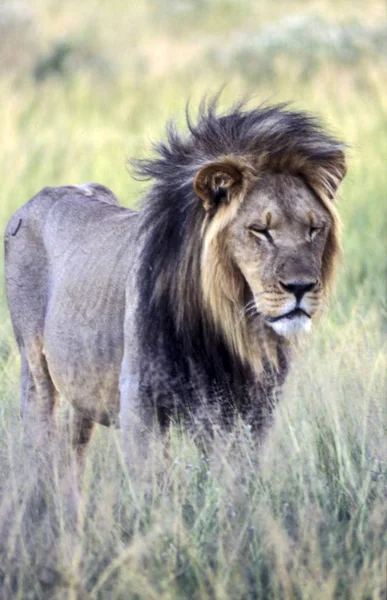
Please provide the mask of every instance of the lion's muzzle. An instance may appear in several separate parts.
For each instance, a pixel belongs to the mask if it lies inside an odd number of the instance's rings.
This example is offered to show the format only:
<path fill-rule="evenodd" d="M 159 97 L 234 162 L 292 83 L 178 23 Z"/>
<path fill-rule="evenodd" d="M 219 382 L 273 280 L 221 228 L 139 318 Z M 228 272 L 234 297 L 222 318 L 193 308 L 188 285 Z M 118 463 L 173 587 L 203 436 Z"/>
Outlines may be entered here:
<path fill-rule="evenodd" d="M 293 281 L 287 282 L 279 281 L 280 286 L 287 292 L 294 294 L 298 303 L 299 303 L 306 292 L 312 291 L 317 284 L 317 280 L 307 281 L 299 280 L 295 280 L 297 281 Z"/>

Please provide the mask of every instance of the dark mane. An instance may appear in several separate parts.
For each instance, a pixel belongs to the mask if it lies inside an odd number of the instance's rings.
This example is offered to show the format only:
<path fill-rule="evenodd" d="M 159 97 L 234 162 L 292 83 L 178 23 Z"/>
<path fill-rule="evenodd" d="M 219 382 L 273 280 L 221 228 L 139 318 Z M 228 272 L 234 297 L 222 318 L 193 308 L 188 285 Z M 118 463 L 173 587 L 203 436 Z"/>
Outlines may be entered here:
<path fill-rule="evenodd" d="M 285 105 L 246 110 L 243 104 L 236 105 L 228 114 L 217 114 L 216 100 L 200 106 L 198 121 L 194 125 L 187 114 L 188 134 L 179 134 L 173 124 L 167 126 L 167 141 L 155 146 L 156 158 L 133 162 L 138 178 L 155 180 L 153 185 L 143 201 L 140 211 L 141 252 L 138 285 L 140 302 L 137 318 L 139 337 L 143 344 L 140 353 L 144 371 L 149 381 L 142 381 L 143 388 L 155 389 L 154 381 L 155 373 L 163 373 L 162 398 L 154 400 L 158 408 L 171 401 L 175 407 L 177 397 L 187 393 L 191 400 L 192 372 L 196 373 L 199 388 L 211 393 L 218 389 L 222 395 L 229 390 L 242 406 L 248 389 L 254 387 L 255 396 L 257 382 L 250 368 L 233 353 L 222 333 L 213 326 L 204 309 L 200 281 L 200 262 L 205 214 L 203 206 L 194 192 L 193 184 L 196 173 L 205 165 L 224 157 L 236 157 L 250 163 L 255 170 L 266 169 L 292 172 L 304 177 L 317 192 L 329 197 L 335 185 L 335 170 L 340 170 L 343 145 L 326 133 L 315 118 L 302 112 L 289 111 Z M 275 375 L 267 357 L 263 356 L 265 377 L 260 384 L 268 397 L 277 383 L 283 380 L 286 369 L 285 351 L 278 346 L 277 356 L 280 367 Z"/>
<path fill-rule="evenodd" d="M 302 157 L 304 161 L 316 165 L 326 164 L 337 159 L 337 154 L 344 149 L 344 144 L 338 141 L 326 132 L 316 117 L 304 112 L 290 111 L 285 103 L 268 107 L 264 106 L 251 110 L 245 110 L 245 103 L 236 104 L 227 114 L 217 114 L 217 100 L 200 104 L 197 124 L 193 123 L 187 111 L 186 115 L 189 134 L 185 135 L 178 132 L 173 121 L 169 123 L 166 130 L 167 142 L 162 142 L 154 146 L 156 158 L 148 160 L 132 161 L 137 177 L 144 179 L 155 179 L 158 186 L 165 186 L 169 189 L 192 184 L 192 179 L 199 168 L 204 164 L 225 155 L 248 156 L 268 156 L 268 165 L 282 162 L 285 157 Z"/>

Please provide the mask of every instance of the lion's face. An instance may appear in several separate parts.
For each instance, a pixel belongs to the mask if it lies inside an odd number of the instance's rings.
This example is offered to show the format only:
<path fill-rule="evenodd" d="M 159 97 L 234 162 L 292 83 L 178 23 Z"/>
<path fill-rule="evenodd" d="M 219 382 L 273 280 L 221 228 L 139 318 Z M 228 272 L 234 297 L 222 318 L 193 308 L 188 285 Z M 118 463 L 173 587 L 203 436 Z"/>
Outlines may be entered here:
<path fill-rule="evenodd" d="M 226 230 L 226 245 L 236 266 L 244 276 L 250 292 L 247 299 L 246 312 L 259 313 L 278 334 L 285 335 L 309 329 L 312 317 L 322 306 L 324 300 L 322 274 L 322 260 L 328 236 L 332 223 L 332 219 L 328 211 L 309 188 L 297 177 L 281 174 L 275 175 L 265 174 L 258 181 L 242 203 L 235 218 Z"/>
<path fill-rule="evenodd" d="M 206 213 L 203 230 L 203 247 L 201 264 L 203 296 L 209 311 L 239 354 L 246 356 L 244 339 L 249 339 L 250 322 L 263 322 L 279 335 L 286 336 L 310 329 L 313 316 L 324 306 L 324 293 L 333 276 L 335 260 L 339 254 L 339 222 L 333 203 L 334 195 L 345 172 L 345 164 L 342 153 L 338 153 L 334 161 L 327 161 L 318 167 L 291 172 L 281 172 L 277 169 L 260 169 L 251 162 L 226 158 L 201 169 L 194 180 L 194 192 L 202 199 Z"/>

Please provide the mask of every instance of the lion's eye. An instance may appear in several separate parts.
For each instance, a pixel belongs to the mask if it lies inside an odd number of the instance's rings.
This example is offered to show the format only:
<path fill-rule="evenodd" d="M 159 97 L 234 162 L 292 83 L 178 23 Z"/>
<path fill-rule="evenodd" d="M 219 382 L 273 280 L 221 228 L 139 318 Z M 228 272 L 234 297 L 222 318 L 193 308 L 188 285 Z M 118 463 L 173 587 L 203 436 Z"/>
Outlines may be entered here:
<path fill-rule="evenodd" d="M 254 227 L 250 227 L 249 230 L 254 236 L 259 238 L 268 240 L 269 242 L 273 242 L 273 239 L 270 233 L 269 229 L 265 228 Z"/>
<path fill-rule="evenodd" d="M 310 227 L 309 234 L 309 236 L 311 240 L 314 240 L 317 235 L 321 229 L 320 227 Z"/>

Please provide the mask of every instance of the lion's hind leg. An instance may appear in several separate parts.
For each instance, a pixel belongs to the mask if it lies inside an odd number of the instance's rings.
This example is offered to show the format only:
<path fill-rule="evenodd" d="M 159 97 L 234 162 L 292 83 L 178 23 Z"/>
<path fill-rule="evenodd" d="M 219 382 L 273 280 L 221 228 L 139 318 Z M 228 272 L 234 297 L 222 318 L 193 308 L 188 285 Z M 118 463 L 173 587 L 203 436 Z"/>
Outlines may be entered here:
<path fill-rule="evenodd" d="M 57 444 L 59 395 L 52 381 L 42 347 L 42 340 L 37 338 L 27 345 L 21 344 L 20 348 L 21 358 L 21 378 L 20 409 L 28 444 L 39 448 L 46 454 L 54 450 Z"/>
<path fill-rule="evenodd" d="M 72 406 L 71 413 L 70 432 L 71 448 L 75 455 L 77 472 L 79 478 L 82 473 L 85 452 L 91 439 L 95 423 L 76 408 Z"/>
<path fill-rule="evenodd" d="M 32 199 L 11 218 L 5 231 L 5 272 L 7 296 L 13 328 L 21 356 L 21 412 L 28 440 L 31 444 L 40 446 L 42 450 L 50 449 L 47 442 L 55 436 L 56 428 L 56 410 L 59 398 L 51 377 L 44 351 L 44 330 L 49 291 L 49 267 L 43 237 L 43 232 L 46 215 L 55 201 L 51 190 L 47 188 Z"/>

